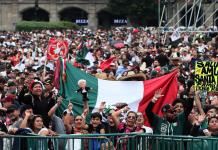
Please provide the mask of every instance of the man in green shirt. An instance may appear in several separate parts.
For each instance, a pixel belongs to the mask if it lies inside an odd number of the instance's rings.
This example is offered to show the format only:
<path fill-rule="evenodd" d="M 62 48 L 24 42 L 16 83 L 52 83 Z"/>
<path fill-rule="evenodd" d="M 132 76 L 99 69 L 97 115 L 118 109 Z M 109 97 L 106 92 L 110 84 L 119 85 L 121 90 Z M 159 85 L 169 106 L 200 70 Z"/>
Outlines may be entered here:
<path fill-rule="evenodd" d="M 161 96 L 161 90 L 157 90 L 155 93 L 155 94 L 151 101 L 148 105 L 146 109 L 146 114 L 148 118 L 148 120 L 153 129 L 154 133 L 154 134 L 169 135 L 182 135 L 188 116 L 191 111 L 193 107 L 193 94 L 190 94 L 189 98 L 187 99 L 187 103 L 186 107 L 181 113 L 177 114 L 174 113 L 174 108 L 170 105 L 168 104 L 164 105 L 162 109 L 163 117 L 160 117 L 152 112 L 152 110 L 156 102 L 159 98 L 163 96 L 162 94 Z"/>

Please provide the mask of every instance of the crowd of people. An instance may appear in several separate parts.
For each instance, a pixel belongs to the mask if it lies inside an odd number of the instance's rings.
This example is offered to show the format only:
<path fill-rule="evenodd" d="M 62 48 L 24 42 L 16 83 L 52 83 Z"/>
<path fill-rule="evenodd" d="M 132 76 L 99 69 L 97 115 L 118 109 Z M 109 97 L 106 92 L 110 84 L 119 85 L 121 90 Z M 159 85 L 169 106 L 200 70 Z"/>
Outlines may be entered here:
<path fill-rule="evenodd" d="M 24 132 L 47 136 L 62 134 L 87 134 L 124 133 L 143 133 L 169 135 L 217 136 L 218 132 L 218 96 L 216 92 L 204 94 L 202 91 L 195 91 L 193 87 L 194 83 L 194 70 L 196 61 L 218 61 L 218 37 L 212 33 L 180 33 L 179 38 L 173 42 L 172 33 L 161 33 L 155 28 L 128 28 L 113 28 L 109 30 L 100 29 L 95 32 L 85 28 L 78 31 L 69 30 L 61 31 L 53 31 L 47 30 L 27 32 L 17 32 L 1 31 L 0 36 L 0 134 L 5 135 L 9 134 L 18 135 Z M 88 106 L 84 109 L 82 114 L 76 116 L 73 110 L 73 105 L 71 102 L 61 116 L 55 116 L 56 111 L 61 104 L 63 99 L 62 97 L 57 97 L 57 91 L 54 87 L 54 75 L 55 63 L 51 60 L 47 60 L 46 49 L 47 51 L 48 42 L 51 37 L 53 37 L 68 41 L 69 47 L 67 58 L 72 64 L 89 74 L 105 80 L 122 80 L 134 78 L 134 80 L 147 80 L 165 75 L 175 68 L 179 68 L 178 83 L 178 91 L 177 98 L 172 104 L 168 104 L 161 108 L 163 114 L 162 118 L 151 111 L 156 102 L 162 95 L 161 89 L 157 90 L 148 106 L 144 112 L 135 112 L 129 109 L 128 105 L 116 106 L 110 109 L 106 109 L 107 102 L 102 102 L 97 112 L 89 112 Z M 79 50 L 78 48 L 82 41 L 94 58 L 93 65 L 87 65 L 76 62 L 76 57 Z M 117 58 L 104 70 L 100 69 L 101 62 L 115 56 Z M 85 119 L 88 114 L 91 114 L 90 123 Z M 144 125 L 145 119 L 150 123 L 150 127 Z"/>

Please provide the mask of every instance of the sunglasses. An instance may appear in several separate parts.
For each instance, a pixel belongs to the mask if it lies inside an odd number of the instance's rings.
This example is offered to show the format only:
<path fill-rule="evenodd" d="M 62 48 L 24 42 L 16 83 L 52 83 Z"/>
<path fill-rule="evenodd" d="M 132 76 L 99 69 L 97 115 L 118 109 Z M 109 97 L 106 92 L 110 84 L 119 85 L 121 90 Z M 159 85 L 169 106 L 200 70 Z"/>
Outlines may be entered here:
<path fill-rule="evenodd" d="M 136 117 L 134 116 L 127 116 L 128 119 L 136 119 Z"/>
<path fill-rule="evenodd" d="M 75 121 L 82 121 L 82 119 L 75 119 Z"/>

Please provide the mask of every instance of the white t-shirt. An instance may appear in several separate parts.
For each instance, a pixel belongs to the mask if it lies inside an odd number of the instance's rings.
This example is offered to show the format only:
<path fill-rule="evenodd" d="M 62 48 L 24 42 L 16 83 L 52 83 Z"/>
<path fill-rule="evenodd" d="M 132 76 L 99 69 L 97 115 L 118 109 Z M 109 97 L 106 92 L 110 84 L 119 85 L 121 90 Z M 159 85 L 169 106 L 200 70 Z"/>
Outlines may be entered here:
<path fill-rule="evenodd" d="M 48 129 L 47 128 L 43 128 L 38 132 L 38 136 L 39 135 L 44 131 L 48 131 Z"/>
<path fill-rule="evenodd" d="M 145 133 L 153 134 L 153 129 L 149 127 L 143 125 L 142 128 L 145 129 L 146 132 Z"/>

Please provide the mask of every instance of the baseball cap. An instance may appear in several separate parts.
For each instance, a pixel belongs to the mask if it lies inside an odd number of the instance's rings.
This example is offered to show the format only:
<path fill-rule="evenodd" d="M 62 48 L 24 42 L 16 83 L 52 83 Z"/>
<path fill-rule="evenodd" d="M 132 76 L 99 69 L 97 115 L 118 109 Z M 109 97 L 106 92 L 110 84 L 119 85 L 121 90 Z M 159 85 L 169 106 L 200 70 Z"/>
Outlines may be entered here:
<path fill-rule="evenodd" d="M 116 66 L 115 63 L 111 63 L 110 66 Z"/>
<path fill-rule="evenodd" d="M 162 107 L 161 111 L 164 113 L 167 112 L 172 111 L 172 106 L 170 104 L 166 104 Z"/>

